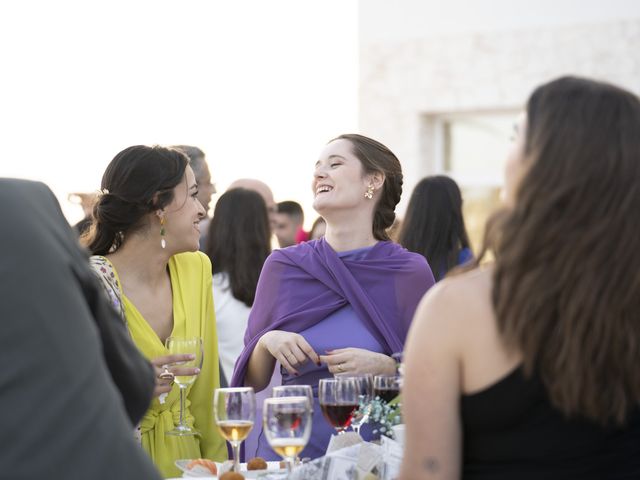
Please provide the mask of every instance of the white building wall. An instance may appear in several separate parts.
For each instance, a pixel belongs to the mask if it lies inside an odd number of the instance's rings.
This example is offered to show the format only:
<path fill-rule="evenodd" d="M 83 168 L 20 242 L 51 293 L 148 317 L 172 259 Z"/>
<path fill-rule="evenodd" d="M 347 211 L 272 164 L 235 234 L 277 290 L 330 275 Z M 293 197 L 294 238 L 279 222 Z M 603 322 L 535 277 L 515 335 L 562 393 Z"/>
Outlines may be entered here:
<path fill-rule="evenodd" d="M 403 213 L 410 192 L 417 181 L 425 175 L 441 172 L 441 158 L 437 122 L 442 114 L 514 111 L 520 110 L 534 87 L 557 76 L 568 74 L 588 76 L 613 82 L 640 94 L 640 2 L 632 1 L 561 0 L 515 1 L 492 0 L 442 3 L 428 0 L 360 0 L 360 31 L 359 126 L 361 132 L 382 141 L 399 156 L 405 173 L 405 193 L 398 212 Z"/>

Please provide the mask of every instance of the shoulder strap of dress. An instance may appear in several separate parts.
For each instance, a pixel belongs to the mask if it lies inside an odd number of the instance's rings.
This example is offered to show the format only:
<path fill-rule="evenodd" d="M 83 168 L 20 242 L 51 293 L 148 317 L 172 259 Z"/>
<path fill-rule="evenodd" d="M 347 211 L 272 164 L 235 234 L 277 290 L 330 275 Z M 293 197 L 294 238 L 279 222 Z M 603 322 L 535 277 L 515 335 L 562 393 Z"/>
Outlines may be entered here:
<path fill-rule="evenodd" d="M 90 264 L 93 271 L 99 279 L 104 290 L 112 305 L 119 314 L 125 324 L 126 322 L 126 318 L 124 310 L 124 306 L 122 300 L 122 291 L 112 265 L 104 256 L 95 255 L 90 257 Z"/>

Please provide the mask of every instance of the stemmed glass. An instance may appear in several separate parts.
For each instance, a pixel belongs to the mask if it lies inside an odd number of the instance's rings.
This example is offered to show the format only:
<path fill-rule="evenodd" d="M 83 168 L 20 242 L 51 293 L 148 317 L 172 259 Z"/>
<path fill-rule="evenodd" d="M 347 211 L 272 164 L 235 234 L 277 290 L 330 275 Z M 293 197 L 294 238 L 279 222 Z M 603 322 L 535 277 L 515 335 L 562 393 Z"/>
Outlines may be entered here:
<path fill-rule="evenodd" d="M 191 360 L 181 362 L 174 364 L 184 368 L 201 368 L 203 359 L 203 351 L 201 338 L 195 337 L 186 338 L 182 337 L 168 337 L 165 342 L 165 345 L 170 354 L 192 354 L 194 358 Z M 180 394 L 180 401 L 179 422 L 174 428 L 166 433 L 167 435 L 186 436 L 199 435 L 199 432 L 189 426 L 186 422 L 184 414 L 185 410 L 186 392 L 187 388 L 196 380 L 196 375 L 178 375 L 174 376 L 175 383 L 179 386 Z"/>
<path fill-rule="evenodd" d="M 353 379 L 337 377 L 320 379 L 319 384 L 319 402 L 325 419 L 335 428 L 338 434 L 343 434 L 345 429 L 351 424 L 353 412 L 358 408 L 358 391 L 356 383 Z"/>
<path fill-rule="evenodd" d="M 253 427 L 256 407 L 255 393 L 253 387 L 239 387 L 235 388 L 219 388 L 214 391 L 214 411 L 216 423 L 223 437 L 229 442 L 232 447 L 233 453 L 234 471 L 239 472 L 239 448 L 242 441 L 246 439 Z"/>
<path fill-rule="evenodd" d="M 373 399 L 373 375 L 369 374 L 345 374 L 343 375 L 337 375 L 338 378 L 343 379 L 352 379 L 356 384 L 359 407 L 351 419 L 351 425 L 354 431 L 359 435 L 361 426 L 367 422 L 369 415 L 371 406 L 367 404 Z"/>
<path fill-rule="evenodd" d="M 312 421 L 310 404 L 307 396 L 285 396 L 265 399 L 263 407 L 263 427 L 266 438 L 272 449 L 286 461 L 288 473 L 291 473 L 296 458 L 306 445 L 310 437 Z"/>
<path fill-rule="evenodd" d="M 401 376 L 399 375 L 378 375 L 374 377 L 374 395 L 387 402 L 388 403 L 400 394 Z"/>
<path fill-rule="evenodd" d="M 311 412 L 313 413 L 314 400 L 312 387 L 309 385 L 283 385 L 273 387 L 273 397 L 281 397 L 302 396 L 306 396 L 309 400 Z"/>

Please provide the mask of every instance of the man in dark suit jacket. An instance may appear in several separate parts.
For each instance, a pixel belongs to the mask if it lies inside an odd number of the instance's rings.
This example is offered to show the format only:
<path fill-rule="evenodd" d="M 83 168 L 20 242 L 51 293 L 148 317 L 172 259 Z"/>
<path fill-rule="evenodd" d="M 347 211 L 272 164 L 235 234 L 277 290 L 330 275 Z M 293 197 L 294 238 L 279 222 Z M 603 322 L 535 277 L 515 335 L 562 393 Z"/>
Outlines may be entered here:
<path fill-rule="evenodd" d="M 88 266 L 86 253 L 79 247 L 76 236 L 64 218 L 55 197 L 44 184 L 22 180 L 0 179 L 0 478 L 23 479 L 157 479 L 161 477 L 135 439 L 132 427 L 148 408 L 155 382 L 153 368 L 139 353 L 129 337 L 125 326 L 103 296 L 100 285 Z"/>

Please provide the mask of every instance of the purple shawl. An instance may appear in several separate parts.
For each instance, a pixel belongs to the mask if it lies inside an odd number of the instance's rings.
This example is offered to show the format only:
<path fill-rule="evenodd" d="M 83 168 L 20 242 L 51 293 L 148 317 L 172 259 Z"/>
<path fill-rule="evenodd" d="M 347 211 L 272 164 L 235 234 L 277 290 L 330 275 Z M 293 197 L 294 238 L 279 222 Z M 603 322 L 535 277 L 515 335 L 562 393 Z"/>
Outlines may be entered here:
<path fill-rule="evenodd" d="M 245 336 L 245 347 L 236 364 L 231 385 L 238 386 L 243 384 L 249 359 L 256 344 L 262 335 L 271 330 L 280 330 L 300 332 L 320 322 L 332 313 L 349 304 L 382 346 L 386 354 L 402 351 L 408 330 L 418 303 L 424 294 L 434 283 L 434 277 L 424 257 L 389 241 L 379 242 L 361 260 L 343 260 L 323 238 L 275 251 L 266 260 L 258 283 L 255 301 L 251 311 Z"/>

